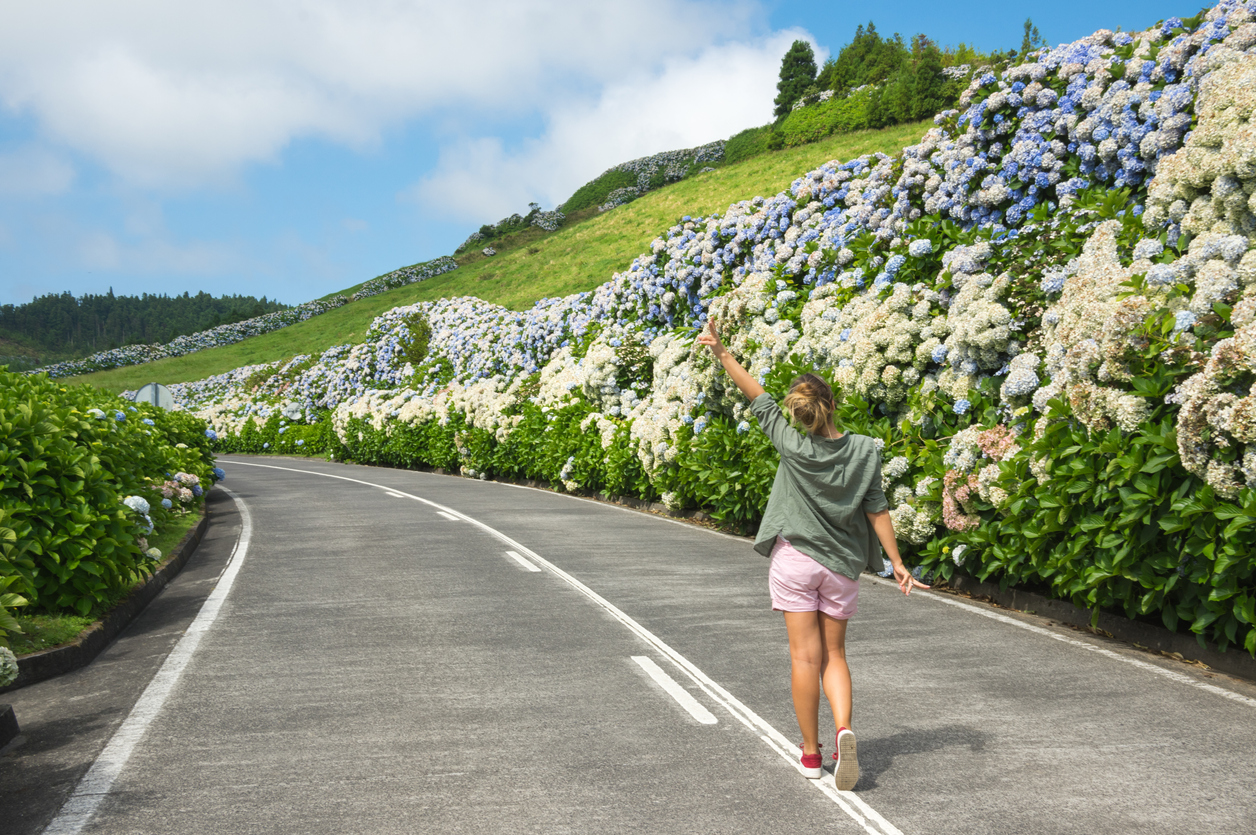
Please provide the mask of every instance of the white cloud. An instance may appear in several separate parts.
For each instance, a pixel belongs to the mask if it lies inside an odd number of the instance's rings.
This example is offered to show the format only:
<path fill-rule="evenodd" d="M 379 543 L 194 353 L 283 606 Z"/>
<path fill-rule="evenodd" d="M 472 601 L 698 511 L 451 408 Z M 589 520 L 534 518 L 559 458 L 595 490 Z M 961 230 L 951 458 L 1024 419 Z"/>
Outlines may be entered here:
<path fill-rule="evenodd" d="M 46 149 L 31 146 L 0 154 L 0 195 L 24 197 L 62 194 L 69 189 L 75 178 L 75 171 L 70 163 Z"/>
<path fill-rule="evenodd" d="M 550 113 L 547 132 L 511 153 L 495 138 L 464 139 L 445 146 L 436 169 L 402 195 L 419 202 L 432 215 L 450 215 L 477 222 L 494 221 L 522 208 L 533 199 L 551 208 L 570 196 L 577 188 L 615 164 L 662 151 L 692 147 L 728 137 L 744 128 L 770 123 L 781 57 L 795 38 L 811 38 L 793 30 L 755 41 L 710 46 L 694 57 L 670 59 L 654 72 L 641 72 L 605 87 L 595 101 L 562 103 Z M 826 56 L 817 48 L 819 63 Z"/>
<path fill-rule="evenodd" d="M 482 0 L 478 3 L 406 2 L 391 0 L 231 0 L 194 4 L 152 0 L 72 0 L 55 5 L 8 3 L 0 11 L 0 99 L 14 111 L 33 116 L 48 138 L 99 160 L 130 183 L 148 186 L 197 185 L 231 176 L 244 162 L 273 160 L 293 138 L 315 136 L 360 147 L 375 142 L 385 128 L 448 108 L 467 113 L 521 114 L 543 103 L 594 89 L 633 70 L 649 69 L 672 56 L 694 54 L 725 37 L 741 35 L 759 12 L 750 0 L 726 4 L 712 0 L 635 0 L 631 3 L 592 3 L 563 0 Z"/>

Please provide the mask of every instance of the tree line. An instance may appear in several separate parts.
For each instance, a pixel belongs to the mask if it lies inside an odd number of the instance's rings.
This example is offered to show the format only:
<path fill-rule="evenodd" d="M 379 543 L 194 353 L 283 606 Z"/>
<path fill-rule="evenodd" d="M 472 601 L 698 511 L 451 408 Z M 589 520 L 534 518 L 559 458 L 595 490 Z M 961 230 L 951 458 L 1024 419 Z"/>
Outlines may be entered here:
<path fill-rule="evenodd" d="M 26 304 L 0 306 L 0 337 L 38 351 L 50 358 L 74 357 L 132 344 L 169 342 L 176 337 L 282 310 L 289 306 L 273 300 L 242 295 L 216 297 L 204 292 L 171 296 L 146 293 L 140 296 L 115 295 L 111 287 L 107 294 L 87 294 L 77 297 L 68 292 L 41 296 Z"/>
<path fill-rule="evenodd" d="M 961 86 L 947 78 L 943 71 L 945 67 L 991 65 L 1008 61 L 1021 54 L 1046 45 L 1036 26 L 1027 18 L 1020 49 L 983 53 L 963 43 L 956 47 L 942 47 L 923 33 L 914 35 L 908 43 L 899 33 L 883 39 L 872 22 L 858 27 L 853 40 L 817 70 L 813 49 L 807 41 L 795 41 L 783 58 L 774 112 L 778 121 L 786 118 L 798 102 L 813 103 L 827 90 L 840 98 L 866 87 L 872 87 L 865 110 L 867 127 L 877 128 L 926 118 L 954 104 Z"/>

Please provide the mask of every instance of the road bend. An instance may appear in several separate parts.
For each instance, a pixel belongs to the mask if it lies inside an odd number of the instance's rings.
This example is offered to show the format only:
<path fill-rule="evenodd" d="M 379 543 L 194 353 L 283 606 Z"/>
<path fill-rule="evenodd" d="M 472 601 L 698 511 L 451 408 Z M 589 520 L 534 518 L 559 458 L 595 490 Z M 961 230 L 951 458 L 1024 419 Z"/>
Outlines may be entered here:
<path fill-rule="evenodd" d="M 540 491 L 433 474 L 285 458 L 223 457 L 229 489 L 210 492 L 211 530 L 186 569 L 96 662 L 81 670 L 0 697 L 13 704 L 24 733 L 0 753 L 0 833 L 779 833 L 1171 833 L 1256 831 L 1256 687 L 1038 619 L 935 593 L 903 597 L 895 587 L 866 574 L 848 639 L 862 777 L 853 793 L 803 778 L 794 765 L 798 733 L 788 687 L 789 662 L 783 623 L 767 602 L 766 561 L 743 539 L 605 504 Z"/>

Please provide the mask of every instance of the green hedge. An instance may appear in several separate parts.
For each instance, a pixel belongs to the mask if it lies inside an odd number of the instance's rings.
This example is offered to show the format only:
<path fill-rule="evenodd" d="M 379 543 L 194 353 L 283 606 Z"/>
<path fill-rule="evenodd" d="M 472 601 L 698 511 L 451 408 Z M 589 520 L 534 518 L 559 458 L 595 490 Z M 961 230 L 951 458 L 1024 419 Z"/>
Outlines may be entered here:
<path fill-rule="evenodd" d="M 26 605 L 45 611 L 71 610 L 84 614 L 149 573 L 155 561 L 144 551 L 147 522 L 122 500 L 137 495 L 149 503 L 151 520 L 158 530 L 177 509 L 162 509 L 161 484 L 180 472 L 197 476 L 203 491 L 213 484 L 213 459 L 204 421 L 183 413 L 167 412 L 145 404 L 137 405 L 86 386 L 65 386 L 40 375 L 27 376 L 0 369 L 0 593 L 2 606 Z M 8 618 L 0 626 L 0 641 L 14 625 Z"/>

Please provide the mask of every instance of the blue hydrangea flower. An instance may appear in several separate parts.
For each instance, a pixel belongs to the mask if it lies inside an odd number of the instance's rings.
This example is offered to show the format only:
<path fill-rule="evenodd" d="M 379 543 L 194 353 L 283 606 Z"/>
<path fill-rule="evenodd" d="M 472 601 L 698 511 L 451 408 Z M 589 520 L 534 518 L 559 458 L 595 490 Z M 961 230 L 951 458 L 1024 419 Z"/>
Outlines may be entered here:
<path fill-rule="evenodd" d="M 1178 332 L 1186 330 L 1194 326 L 1197 322 L 1197 318 L 1196 314 L 1188 310 L 1184 310 L 1175 314 L 1175 319 L 1174 332 Z"/>
<path fill-rule="evenodd" d="M 966 399 L 960 399 L 954 403 L 953 408 L 954 413 L 958 415 L 966 414 L 971 409 L 971 402 Z"/>
<path fill-rule="evenodd" d="M 933 251 L 933 243 L 929 238 L 914 240 L 909 246 L 909 253 L 912 257 L 917 258 L 931 254 Z"/>
<path fill-rule="evenodd" d="M 212 441 L 216 441 L 218 437 L 214 429 L 206 429 L 205 432 L 205 437 Z"/>
<path fill-rule="evenodd" d="M 163 498 L 161 502 L 162 507 L 168 510 L 172 508 L 173 504 L 170 498 Z"/>
<path fill-rule="evenodd" d="M 214 467 L 212 470 L 213 475 L 217 481 L 221 481 L 225 479 L 225 471 L 218 467 Z"/>

